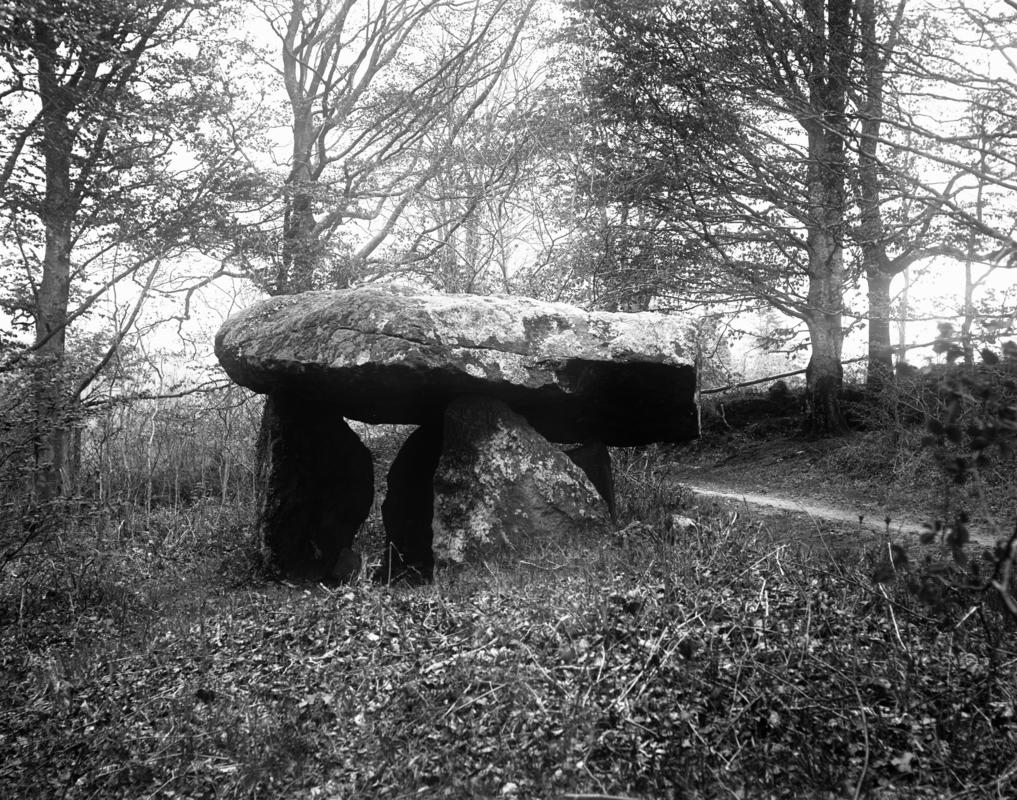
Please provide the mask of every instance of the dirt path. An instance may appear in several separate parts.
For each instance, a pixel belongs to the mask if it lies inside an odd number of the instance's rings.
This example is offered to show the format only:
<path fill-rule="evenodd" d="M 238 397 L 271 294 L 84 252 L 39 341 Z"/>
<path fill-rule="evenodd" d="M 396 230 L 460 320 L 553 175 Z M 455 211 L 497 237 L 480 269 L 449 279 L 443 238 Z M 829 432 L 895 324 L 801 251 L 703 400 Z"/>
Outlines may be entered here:
<path fill-rule="evenodd" d="M 805 500 L 772 494 L 750 492 L 735 488 L 683 478 L 679 482 L 693 491 L 696 495 L 744 503 L 759 508 L 801 514 L 815 519 L 841 523 L 877 533 L 886 532 L 886 514 L 870 509 L 849 509 L 811 500 Z M 892 534 L 917 537 L 926 530 L 920 520 L 897 517 L 890 518 L 890 530 Z M 993 546 L 996 537 L 973 529 L 970 536 L 975 543 Z"/>

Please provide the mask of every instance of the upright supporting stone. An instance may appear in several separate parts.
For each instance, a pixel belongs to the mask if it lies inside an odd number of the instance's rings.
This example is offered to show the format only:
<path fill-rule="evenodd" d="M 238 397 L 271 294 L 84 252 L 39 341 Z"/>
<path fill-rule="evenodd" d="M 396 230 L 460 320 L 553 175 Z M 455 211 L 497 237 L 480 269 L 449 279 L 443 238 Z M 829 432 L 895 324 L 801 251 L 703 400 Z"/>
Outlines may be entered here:
<path fill-rule="evenodd" d="M 315 579 L 331 579 L 345 576 L 354 557 L 351 549 L 357 531 L 369 514 L 373 498 L 373 470 L 370 452 L 329 403 L 297 392 L 274 392 L 267 398 L 258 444 L 258 464 L 261 493 L 260 519 L 263 541 L 275 566 L 288 576 Z"/>
<path fill-rule="evenodd" d="M 612 520 L 616 520 L 616 508 L 611 457 L 608 448 L 601 442 L 594 442 L 564 450 L 566 454 L 585 473 L 606 503 Z"/>
<path fill-rule="evenodd" d="M 393 461 L 387 476 L 387 493 L 381 509 L 386 535 L 386 553 L 375 579 L 385 582 L 400 580 L 430 580 L 433 572 L 432 537 L 432 521 L 434 506 L 433 480 L 442 449 L 442 427 L 439 423 L 419 427 L 409 435 Z"/>
<path fill-rule="evenodd" d="M 493 398 L 470 396 L 453 401 L 445 411 L 442 454 L 434 478 L 435 498 L 432 547 L 436 561 L 460 563 L 512 551 L 535 540 L 563 539 L 603 532 L 609 525 L 606 505 L 584 473 L 561 451 L 536 432 L 521 415 L 514 413 L 506 404 Z"/>

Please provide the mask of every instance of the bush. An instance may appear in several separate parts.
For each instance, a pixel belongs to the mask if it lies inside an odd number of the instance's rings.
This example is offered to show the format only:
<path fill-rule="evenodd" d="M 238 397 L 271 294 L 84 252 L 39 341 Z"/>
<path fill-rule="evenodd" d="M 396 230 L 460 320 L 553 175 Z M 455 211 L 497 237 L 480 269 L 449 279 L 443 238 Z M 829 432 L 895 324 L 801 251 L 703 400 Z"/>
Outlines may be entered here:
<path fill-rule="evenodd" d="M 904 387 L 922 389 L 912 395 L 921 398 L 926 433 L 921 442 L 940 472 L 941 506 L 931 511 L 922 543 L 940 542 L 950 554 L 951 561 L 913 565 L 906 549 L 896 544 L 875 570 L 876 582 L 889 582 L 906 575 L 905 587 L 925 603 L 938 610 L 952 603 L 968 604 L 973 610 L 988 606 L 1017 622 L 1017 583 L 1013 569 L 1017 556 L 1017 526 L 1010 534 L 1007 529 L 1017 524 L 1017 514 L 1012 495 L 1017 458 L 1017 347 L 1004 347 L 1003 358 L 983 349 L 983 363 L 976 367 L 950 364 L 935 371 L 935 381 L 924 375 Z M 969 524 L 976 513 L 983 524 L 1003 535 L 994 548 L 971 556 Z M 1000 515 L 1009 520 L 1009 526 L 999 527 Z M 956 358 L 957 350 L 945 350 Z M 1005 501 L 999 502 L 1000 489 Z"/>

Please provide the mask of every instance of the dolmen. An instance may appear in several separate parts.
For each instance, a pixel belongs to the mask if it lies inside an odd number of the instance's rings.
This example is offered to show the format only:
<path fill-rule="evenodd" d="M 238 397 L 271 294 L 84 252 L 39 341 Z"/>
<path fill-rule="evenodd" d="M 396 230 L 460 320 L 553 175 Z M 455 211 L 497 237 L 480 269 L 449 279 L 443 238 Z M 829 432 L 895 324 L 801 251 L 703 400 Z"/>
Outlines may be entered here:
<path fill-rule="evenodd" d="M 262 540 L 276 566 L 288 576 L 341 581 L 360 565 L 354 538 L 371 511 L 374 493 L 372 456 L 346 420 L 415 426 L 391 464 L 382 511 L 388 548 L 379 576 L 387 580 L 410 576 L 429 580 L 435 563 L 460 563 L 515 551 L 522 543 L 542 538 L 595 535 L 609 527 L 615 510 L 609 447 L 686 441 L 699 435 L 695 368 L 679 321 L 662 314 L 591 312 L 569 305 L 519 297 L 435 294 L 416 288 L 371 285 L 347 290 L 310 292 L 267 299 L 227 320 L 216 337 L 215 353 L 232 380 L 267 397 L 258 446 Z"/>

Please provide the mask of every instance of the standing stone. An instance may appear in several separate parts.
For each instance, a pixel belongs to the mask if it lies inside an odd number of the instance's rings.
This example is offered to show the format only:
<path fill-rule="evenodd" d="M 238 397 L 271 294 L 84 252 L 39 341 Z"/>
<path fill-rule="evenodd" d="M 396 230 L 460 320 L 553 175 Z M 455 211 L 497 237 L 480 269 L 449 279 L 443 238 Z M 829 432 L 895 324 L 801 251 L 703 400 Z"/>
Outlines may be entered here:
<path fill-rule="evenodd" d="M 405 579 L 414 580 L 430 580 L 433 572 L 432 537 L 432 522 L 434 507 L 433 479 L 442 449 L 442 425 L 439 422 L 419 427 L 409 435 L 393 461 L 387 476 L 387 493 L 381 509 L 386 535 L 386 552 L 376 578 L 384 583 Z"/>
<path fill-rule="evenodd" d="M 331 580 L 339 571 L 346 578 L 355 553 L 351 550 L 357 531 L 368 515 L 373 501 L 373 470 L 370 452 L 328 401 L 296 392 L 274 392 L 267 398 L 258 445 L 258 465 L 261 488 L 261 524 L 263 541 L 273 565 L 289 577 Z"/>
<path fill-rule="evenodd" d="M 616 505 L 611 457 L 608 448 L 600 441 L 570 448 L 565 450 L 566 455 L 584 472 L 606 503 L 612 521 L 616 521 Z"/>
<path fill-rule="evenodd" d="M 472 396 L 454 400 L 445 412 L 442 453 L 434 479 L 433 551 L 436 562 L 460 563 L 512 551 L 534 540 L 561 539 L 604 532 L 609 524 L 606 505 L 581 469 L 533 429 L 522 416 L 512 411 L 506 404 L 493 398 Z"/>

